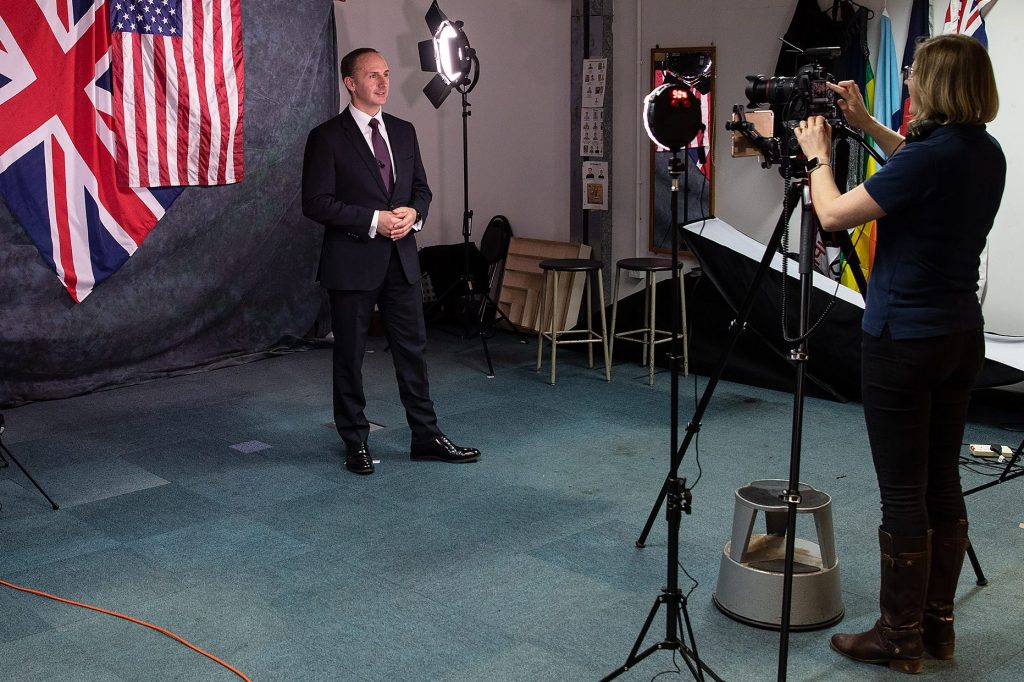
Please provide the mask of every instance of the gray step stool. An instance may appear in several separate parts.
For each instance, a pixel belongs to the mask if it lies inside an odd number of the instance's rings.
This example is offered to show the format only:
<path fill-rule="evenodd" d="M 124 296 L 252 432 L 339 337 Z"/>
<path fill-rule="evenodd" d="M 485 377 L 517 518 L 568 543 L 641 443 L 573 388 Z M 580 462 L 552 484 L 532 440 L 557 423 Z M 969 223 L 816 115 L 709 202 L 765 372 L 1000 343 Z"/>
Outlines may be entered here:
<path fill-rule="evenodd" d="M 779 497 L 788 486 L 788 480 L 757 480 L 736 491 L 731 541 L 724 546 L 717 587 L 712 599 L 719 610 L 735 620 L 758 627 L 778 630 L 781 625 L 788 506 Z M 799 484 L 801 501 L 797 508 L 797 514 L 813 514 L 818 543 L 797 537 L 795 544 L 790 626 L 794 630 L 810 630 L 828 627 L 840 621 L 844 614 L 840 588 L 838 560 L 835 550 L 830 496 L 805 484 Z M 766 534 L 752 534 L 758 510 L 765 516 Z"/>

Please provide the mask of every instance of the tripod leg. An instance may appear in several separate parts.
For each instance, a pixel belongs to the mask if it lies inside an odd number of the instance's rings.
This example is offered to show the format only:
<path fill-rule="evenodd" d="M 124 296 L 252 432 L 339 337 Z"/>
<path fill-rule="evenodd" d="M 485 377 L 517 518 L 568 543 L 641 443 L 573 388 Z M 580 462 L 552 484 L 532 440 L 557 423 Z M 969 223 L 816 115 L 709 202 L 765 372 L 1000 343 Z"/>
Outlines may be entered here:
<path fill-rule="evenodd" d="M 996 479 L 964 491 L 965 497 L 980 491 L 1019 477 L 1024 475 L 1024 469 L 1018 468 L 1014 471 L 1024 451 L 1024 439 L 1017 448 L 1014 454 L 1007 463 L 1001 475 Z M 983 572 L 972 543 L 968 540 L 967 554 L 976 575 L 976 584 L 980 586 L 986 586 L 988 581 Z"/>
<path fill-rule="evenodd" d="M 645 638 L 653 622 L 659 608 L 664 601 L 664 595 L 659 595 L 649 613 L 632 648 L 629 653 L 625 662 L 622 666 L 603 678 L 600 682 L 606 682 L 617 677 L 644 658 L 662 647 L 660 643 L 652 646 L 638 654 L 639 649 Z"/>
<path fill-rule="evenodd" d="M 424 318 L 429 320 L 434 310 L 444 304 L 451 295 L 455 293 L 458 289 L 466 284 L 466 280 L 460 277 L 457 281 L 453 282 L 440 296 L 436 298 L 434 302 L 424 311 Z"/>
<path fill-rule="evenodd" d="M 686 605 L 686 597 L 683 595 L 680 609 L 677 616 L 680 620 L 679 625 L 679 631 L 688 633 L 690 642 L 689 649 L 683 644 L 680 651 L 695 677 L 702 682 L 704 681 L 703 671 L 697 649 L 696 641 Z M 690 661 L 692 652 L 693 663 Z M 685 630 L 683 621 L 685 619 Z"/>
<path fill-rule="evenodd" d="M 508 326 L 509 330 L 515 333 L 519 338 L 521 343 L 525 344 L 529 344 L 529 336 L 516 327 L 507 315 L 501 310 L 499 306 L 488 294 L 484 294 L 486 300 L 494 309 L 495 315 L 505 322 Z M 486 326 L 489 329 L 493 329 L 497 323 L 493 322 Z M 480 323 L 483 324 L 483 318 Z"/>
<path fill-rule="evenodd" d="M 867 283 L 859 256 L 854 246 L 851 238 L 848 232 L 841 230 L 831 234 L 838 244 L 841 252 L 846 260 L 851 273 L 863 296 L 867 291 Z"/>
<path fill-rule="evenodd" d="M 485 334 L 482 329 L 479 334 L 488 368 L 487 378 L 493 378 L 495 377 L 493 366 Z"/>
<path fill-rule="evenodd" d="M 784 209 L 778 221 L 742 303 L 734 307 L 737 313 L 730 329 L 729 335 L 714 373 L 709 380 L 688 426 L 683 441 L 675 455 L 675 459 L 681 459 L 692 439 L 700 429 L 700 421 L 710 402 L 713 393 L 727 365 L 731 354 L 745 326 L 751 310 L 761 289 L 761 283 L 770 269 L 770 264 L 777 251 L 791 214 Z M 664 484 L 635 546 L 643 548 L 666 496 L 666 489 Z M 790 190 L 788 204 L 792 212 L 801 191 L 795 185 Z M 702 261 L 698 246 L 688 239 L 687 247 L 701 263 Z M 669 481 L 667 476 L 665 486 Z"/>
<path fill-rule="evenodd" d="M 21 471 L 50 504 L 53 509 L 58 511 L 59 507 L 14 456 L 8 448 L 0 441 L 0 448 Z"/>
<path fill-rule="evenodd" d="M 969 559 L 976 576 L 976 584 L 979 586 L 986 586 L 988 581 L 984 574 L 975 551 L 972 543 L 968 542 L 967 551 L 967 555 Z"/>

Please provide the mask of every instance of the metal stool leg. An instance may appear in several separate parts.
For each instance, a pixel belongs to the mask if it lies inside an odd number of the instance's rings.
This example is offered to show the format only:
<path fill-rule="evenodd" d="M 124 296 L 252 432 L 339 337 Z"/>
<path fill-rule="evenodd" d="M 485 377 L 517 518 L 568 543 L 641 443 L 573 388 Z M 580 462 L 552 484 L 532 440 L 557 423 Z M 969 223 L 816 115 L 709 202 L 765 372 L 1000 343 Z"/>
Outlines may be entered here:
<path fill-rule="evenodd" d="M 781 537 L 786 535 L 788 523 L 788 512 L 784 511 L 764 511 L 766 534 Z"/>
<path fill-rule="evenodd" d="M 643 283 L 643 326 L 648 328 L 647 321 L 647 312 L 650 308 L 650 287 L 647 281 L 650 277 L 650 273 L 645 271 Z M 633 339 L 640 341 L 640 365 L 647 366 L 647 338 L 641 339 Z"/>
<path fill-rule="evenodd" d="M 546 302 L 549 286 L 548 282 L 549 274 L 546 270 L 543 274 L 542 287 L 540 297 L 540 308 L 537 320 L 537 358 L 535 371 L 539 372 L 542 365 L 543 339 L 545 323 Z"/>
<path fill-rule="evenodd" d="M 587 338 L 590 339 L 594 338 L 594 277 L 592 272 L 584 272 L 584 303 L 587 307 Z M 587 343 L 587 367 L 594 370 L 594 343 Z"/>
<path fill-rule="evenodd" d="M 837 562 L 837 558 L 835 549 L 834 535 L 830 503 L 814 512 L 814 520 L 817 532 L 817 536 L 822 564 L 823 568 L 827 569 L 835 566 Z"/>
<path fill-rule="evenodd" d="M 613 288 L 613 305 L 611 323 L 611 333 L 609 337 L 609 356 L 613 358 L 613 352 L 616 329 L 617 317 L 617 304 L 618 300 L 619 284 L 621 273 L 621 268 L 616 266 L 614 287 Z"/>
<path fill-rule="evenodd" d="M 603 279 L 602 270 L 597 270 L 598 284 L 598 290 L 599 306 L 601 326 L 601 339 L 604 356 L 606 379 L 607 383 L 611 381 L 611 357 L 610 348 L 608 340 L 608 330 L 605 313 L 605 301 L 603 293 Z M 587 344 L 592 346 L 594 344 Z"/>
<path fill-rule="evenodd" d="M 647 315 L 647 326 L 646 339 L 648 350 L 649 385 L 654 385 L 655 343 L 656 339 L 655 330 L 656 294 L 656 275 L 653 271 L 647 273 L 647 280 L 646 285 L 650 292 L 650 305 Z"/>
<path fill-rule="evenodd" d="M 729 555 L 732 560 L 738 563 L 742 563 L 749 543 L 756 517 L 756 510 L 745 505 L 741 500 L 737 499 L 735 504 Z"/>
<path fill-rule="evenodd" d="M 557 335 L 556 328 L 556 319 L 561 320 L 561 316 L 558 313 L 558 270 L 553 270 L 553 280 L 551 306 L 552 311 L 550 328 L 551 338 L 551 377 L 550 382 L 553 386 L 556 382 Z"/>

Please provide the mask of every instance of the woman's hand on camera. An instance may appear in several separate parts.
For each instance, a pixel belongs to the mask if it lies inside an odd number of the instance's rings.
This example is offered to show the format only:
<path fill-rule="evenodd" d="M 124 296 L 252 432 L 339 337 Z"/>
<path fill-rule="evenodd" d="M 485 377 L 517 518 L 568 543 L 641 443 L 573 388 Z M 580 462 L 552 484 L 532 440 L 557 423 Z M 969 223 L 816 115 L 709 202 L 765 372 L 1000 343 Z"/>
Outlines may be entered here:
<path fill-rule="evenodd" d="M 844 114 L 847 122 L 856 129 L 863 131 L 870 125 L 873 120 L 871 114 L 867 111 L 864 99 L 856 82 L 852 80 L 846 80 L 835 84 L 831 83 L 825 83 L 839 98 L 837 104 Z"/>
<path fill-rule="evenodd" d="M 801 121 L 794 130 L 794 134 L 805 156 L 809 159 L 818 158 L 823 165 L 828 165 L 831 151 L 831 128 L 823 116 L 813 116 L 808 119 Z"/>

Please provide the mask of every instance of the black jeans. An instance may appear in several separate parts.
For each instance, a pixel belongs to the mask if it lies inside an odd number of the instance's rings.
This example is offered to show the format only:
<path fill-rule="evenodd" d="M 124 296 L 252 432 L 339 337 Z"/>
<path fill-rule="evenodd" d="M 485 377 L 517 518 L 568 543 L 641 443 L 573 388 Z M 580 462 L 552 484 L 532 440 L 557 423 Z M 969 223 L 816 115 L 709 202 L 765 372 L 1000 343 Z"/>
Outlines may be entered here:
<path fill-rule="evenodd" d="M 862 337 L 862 397 L 868 434 L 881 497 L 882 529 L 895 535 L 922 537 L 933 524 L 967 519 L 959 475 L 959 458 L 971 389 L 984 360 L 984 338 L 981 330 L 921 339 L 892 340 L 887 329 L 880 338 L 864 333 Z"/>

